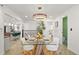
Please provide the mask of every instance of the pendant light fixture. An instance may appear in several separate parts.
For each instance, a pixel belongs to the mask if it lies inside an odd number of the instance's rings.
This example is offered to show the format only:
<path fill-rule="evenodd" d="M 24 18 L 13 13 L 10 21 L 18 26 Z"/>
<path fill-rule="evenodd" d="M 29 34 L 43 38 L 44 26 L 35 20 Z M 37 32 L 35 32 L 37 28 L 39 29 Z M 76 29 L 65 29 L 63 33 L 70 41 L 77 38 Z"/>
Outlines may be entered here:
<path fill-rule="evenodd" d="M 38 5 L 37 10 L 37 12 L 33 14 L 33 19 L 38 21 L 42 20 L 40 21 L 44 21 L 47 17 L 47 13 L 46 15 L 44 11 L 43 13 L 43 9 L 42 5 Z"/>

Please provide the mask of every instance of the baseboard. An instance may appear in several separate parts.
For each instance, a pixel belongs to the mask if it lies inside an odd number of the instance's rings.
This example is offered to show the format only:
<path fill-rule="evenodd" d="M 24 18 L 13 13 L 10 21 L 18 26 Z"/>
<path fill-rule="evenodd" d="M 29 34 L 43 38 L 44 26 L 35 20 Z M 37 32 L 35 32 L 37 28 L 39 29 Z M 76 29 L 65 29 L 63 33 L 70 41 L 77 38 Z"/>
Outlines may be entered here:
<path fill-rule="evenodd" d="M 77 55 L 77 53 L 71 49 L 69 47 L 68 50 L 72 52 L 73 53 L 75 54 L 73 55 Z"/>

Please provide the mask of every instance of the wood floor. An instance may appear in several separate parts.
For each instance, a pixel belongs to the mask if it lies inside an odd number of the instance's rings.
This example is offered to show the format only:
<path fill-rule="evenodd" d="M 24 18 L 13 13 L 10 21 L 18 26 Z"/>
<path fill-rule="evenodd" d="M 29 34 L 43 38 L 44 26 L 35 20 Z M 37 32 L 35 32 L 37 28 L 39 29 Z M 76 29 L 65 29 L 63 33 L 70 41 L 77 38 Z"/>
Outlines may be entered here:
<path fill-rule="evenodd" d="M 15 40 L 17 41 L 11 41 L 12 46 L 11 47 L 8 51 L 5 51 L 5 55 L 23 55 L 22 50 L 23 52 L 22 47 L 22 45 L 20 40 Z M 72 52 L 65 47 L 66 46 L 61 45 L 59 48 L 58 52 L 57 50 L 57 55 L 74 55 L 76 54 Z"/>

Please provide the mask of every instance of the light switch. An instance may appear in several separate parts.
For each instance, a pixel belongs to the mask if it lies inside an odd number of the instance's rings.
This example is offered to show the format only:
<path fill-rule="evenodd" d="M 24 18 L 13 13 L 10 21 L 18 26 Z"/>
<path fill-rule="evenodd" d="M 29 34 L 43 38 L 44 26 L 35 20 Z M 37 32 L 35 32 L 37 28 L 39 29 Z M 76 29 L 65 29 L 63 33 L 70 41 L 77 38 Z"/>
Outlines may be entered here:
<path fill-rule="evenodd" d="M 70 31 L 72 31 L 72 28 L 70 28 Z"/>

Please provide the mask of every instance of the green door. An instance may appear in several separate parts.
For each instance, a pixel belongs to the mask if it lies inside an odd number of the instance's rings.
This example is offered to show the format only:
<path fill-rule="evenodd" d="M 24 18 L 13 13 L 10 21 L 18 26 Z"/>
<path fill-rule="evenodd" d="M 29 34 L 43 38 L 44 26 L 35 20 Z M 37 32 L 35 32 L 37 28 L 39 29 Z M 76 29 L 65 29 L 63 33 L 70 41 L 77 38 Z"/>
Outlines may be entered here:
<path fill-rule="evenodd" d="M 67 39 L 68 31 L 67 33 L 68 29 L 68 25 L 67 27 L 68 23 L 67 24 L 68 17 L 66 16 L 64 17 L 63 18 L 63 43 L 67 48 Z"/>

